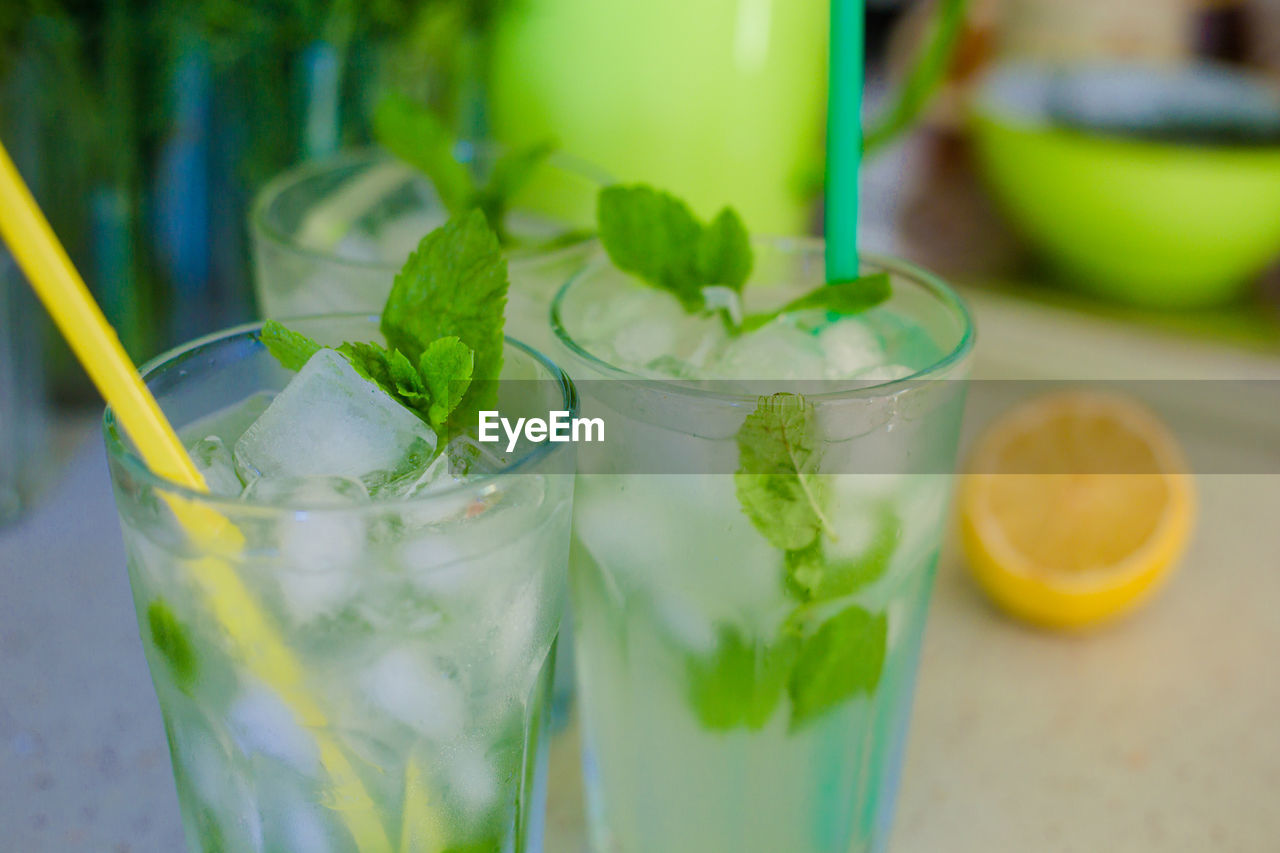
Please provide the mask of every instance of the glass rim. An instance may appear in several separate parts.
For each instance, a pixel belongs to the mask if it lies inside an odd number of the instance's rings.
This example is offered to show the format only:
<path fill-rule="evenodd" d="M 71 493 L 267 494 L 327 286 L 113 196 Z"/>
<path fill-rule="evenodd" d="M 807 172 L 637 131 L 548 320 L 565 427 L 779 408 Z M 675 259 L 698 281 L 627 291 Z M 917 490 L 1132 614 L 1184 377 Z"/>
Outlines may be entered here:
<path fill-rule="evenodd" d="M 888 397 L 932 379 L 958 365 L 972 353 L 976 339 L 976 330 L 972 315 L 964 301 L 941 277 L 909 261 L 873 252 L 859 252 L 859 258 L 873 266 L 921 285 L 947 310 L 963 324 L 963 334 L 951 350 L 930 364 L 904 377 L 860 384 L 853 388 L 804 395 L 807 400 L 817 403 L 864 397 L 873 398 Z M 629 275 L 613 266 L 607 255 L 602 255 L 576 272 L 557 290 L 550 307 L 550 322 L 556 338 L 571 354 L 608 378 L 657 385 L 665 393 L 735 404 L 754 404 L 761 395 L 710 390 L 689 383 L 709 380 L 668 378 L 643 375 L 609 363 L 580 345 L 565 327 L 561 319 L 561 305 L 575 284 L 609 266 L 622 275 Z M 824 240 L 817 237 L 792 237 L 763 236 L 751 238 L 754 245 L 767 245 L 789 252 L 823 252 Z"/>
<path fill-rule="evenodd" d="M 400 163 L 411 173 L 417 174 L 413 168 L 377 147 L 364 147 L 350 150 L 290 167 L 268 179 L 254 195 L 247 217 L 252 237 L 269 242 L 273 247 L 298 257 L 326 263 L 350 270 L 384 271 L 394 275 L 403 267 L 404 261 L 373 261 L 351 258 L 303 244 L 270 221 L 268 211 L 281 195 L 304 181 L 342 166 L 381 163 Z M 544 162 L 544 166 L 606 186 L 612 180 L 604 173 L 589 163 L 556 151 Z M 591 242 L 592 237 L 585 236 L 548 251 L 514 249 L 506 253 L 510 264 L 518 265 L 555 258 L 568 254 Z M 495 150 L 497 146 L 484 143 L 465 143 L 477 151 Z M 421 174 L 422 179 L 430 183 L 429 178 Z"/>
<path fill-rule="evenodd" d="M 415 497 L 406 497 L 349 505 L 317 504 L 247 500 L 196 490 L 159 474 L 126 442 L 111 406 L 107 404 L 102 415 L 102 428 L 108 456 L 118 462 L 135 478 L 151 489 L 158 489 L 228 514 L 297 512 L 320 513 L 366 513 L 420 506 L 492 485 L 502 477 L 525 469 L 555 454 L 573 449 L 570 443 L 560 446 L 548 440 L 540 443 L 499 470 Z M 181 358 L 218 343 L 247 336 L 261 329 L 265 321 L 252 321 L 201 336 L 157 355 L 140 366 L 138 371 L 144 382 Z M 566 372 L 537 350 L 518 340 L 504 334 L 504 347 L 512 347 L 530 357 L 548 376 L 537 381 L 549 379 L 558 385 L 564 405 L 572 418 L 580 412 L 578 391 Z M 289 319 L 294 320 L 376 320 L 377 315 L 356 312 L 307 315 Z"/>

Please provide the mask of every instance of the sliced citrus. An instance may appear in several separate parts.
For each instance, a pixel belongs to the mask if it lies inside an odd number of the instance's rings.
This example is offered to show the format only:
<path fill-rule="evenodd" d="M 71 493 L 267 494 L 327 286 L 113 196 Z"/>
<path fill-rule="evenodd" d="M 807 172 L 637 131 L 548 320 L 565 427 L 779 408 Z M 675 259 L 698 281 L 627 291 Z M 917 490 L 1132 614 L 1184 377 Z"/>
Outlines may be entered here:
<path fill-rule="evenodd" d="M 1024 403 L 1004 415 L 982 435 L 961 482 L 958 502 L 962 545 L 973 576 L 996 603 L 1018 617 L 1049 627 L 1076 627 L 1094 624 L 1129 611 L 1148 598 L 1185 550 L 1192 526 L 1195 493 L 1181 450 L 1167 428 L 1145 408 L 1131 399 L 1107 393 L 1076 391 L 1047 395 Z"/>

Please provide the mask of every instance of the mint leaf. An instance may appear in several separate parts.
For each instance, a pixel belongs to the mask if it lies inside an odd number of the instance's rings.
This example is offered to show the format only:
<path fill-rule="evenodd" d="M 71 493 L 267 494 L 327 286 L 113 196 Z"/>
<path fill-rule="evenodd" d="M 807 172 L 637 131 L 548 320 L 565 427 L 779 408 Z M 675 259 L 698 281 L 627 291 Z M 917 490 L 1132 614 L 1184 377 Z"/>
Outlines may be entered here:
<path fill-rule="evenodd" d="M 830 525 L 825 515 L 828 482 L 817 472 L 820 459 L 816 444 L 813 406 L 798 395 L 781 393 L 759 399 L 757 407 L 745 420 L 737 435 L 739 454 L 739 471 L 734 475 L 737 496 L 743 510 L 756 528 L 775 546 L 786 551 L 802 549 L 814 542 Z"/>
<path fill-rule="evenodd" d="M 885 657 L 887 638 L 887 619 L 884 613 L 874 614 L 856 605 L 847 608 L 825 622 L 810 636 L 804 640 L 788 684 L 792 705 L 791 729 L 796 730 L 860 692 L 870 695 L 878 685 Z"/>
<path fill-rule="evenodd" d="M 899 540 L 900 526 L 898 517 L 891 505 L 886 503 L 876 512 L 876 528 L 871 541 L 865 551 L 855 559 L 829 560 L 820 537 L 804 549 L 788 551 L 785 557 L 788 590 L 803 602 L 814 603 L 849 595 L 877 580 L 884 574 Z"/>
<path fill-rule="evenodd" d="M 285 368 L 296 372 L 302 368 L 312 355 L 322 348 L 318 343 L 306 336 L 291 330 L 274 320 L 266 320 L 259 334 L 259 338 L 269 351 Z"/>
<path fill-rule="evenodd" d="M 703 308 L 702 286 L 716 282 L 704 280 L 698 270 L 699 249 L 704 228 L 689 208 L 676 197 L 644 185 L 607 187 L 599 193 L 597 213 L 601 242 L 615 265 L 621 270 L 632 273 L 654 286 L 669 291 L 678 298 L 688 312 Z M 709 255 L 716 247 L 714 238 L 709 238 Z M 725 264 L 724 259 L 710 258 L 708 263 Z"/>
<path fill-rule="evenodd" d="M 708 729 L 722 731 L 744 726 L 758 730 L 770 720 L 782 696 L 799 650 L 799 640 L 788 633 L 773 645 L 753 644 L 744 639 L 736 628 L 722 627 L 719 632 L 719 641 L 715 654 L 709 659 L 694 656 L 687 664 L 690 701 L 701 723 Z"/>
<path fill-rule="evenodd" d="M 863 312 L 887 300 L 891 294 L 890 276 L 886 273 L 878 273 L 849 280 L 823 285 L 773 311 L 749 315 L 743 320 L 742 331 L 747 332 L 760 328 L 783 314 L 810 309 L 823 309 L 839 315 L 851 315 Z"/>
<path fill-rule="evenodd" d="M 375 138 L 384 148 L 428 177 L 447 210 L 455 216 L 473 205 L 475 193 L 473 178 L 467 167 L 456 158 L 454 151 L 455 142 L 448 130 L 432 112 L 401 93 L 389 92 L 377 103 L 372 116 L 372 127 Z"/>
<path fill-rule="evenodd" d="M 730 208 L 724 208 L 708 227 L 703 229 L 697 244 L 695 266 L 699 277 L 705 284 L 724 286 L 740 293 L 750 275 L 754 260 L 747 230 L 737 213 Z"/>
<path fill-rule="evenodd" d="M 396 277 L 382 316 L 381 328 L 390 346 L 404 353 L 411 362 L 419 365 L 429 345 L 440 337 L 456 337 L 474 352 L 472 377 L 477 383 L 468 388 L 458 408 L 472 410 L 496 408 L 496 383 L 502 368 L 504 310 L 508 285 L 507 263 L 496 236 L 480 211 L 476 210 L 453 218 L 445 225 L 427 235 Z"/>
<path fill-rule="evenodd" d="M 429 423 L 427 414 L 431 400 L 424 383 L 410 361 L 399 350 L 389 350 L 376 343 L 362 342 L 346 342 L 336 349 L 348 359 L 359 374 L 379 385 L 386 393 L 403 404 Z"/>
<path fill-rule="evenodd" d="M 419 361 L 418 373 L 428 389 L 431 403 L 428 413 L 428 421 L 438 429 L 445 424 L 450 414 L 457 408 L 470 385 L 474 364 L 473 352 L 455 336 L 437 338 L 424 351 Z"/>
<path fill-rule="evenodd" d="M 189 695 L 194 687 L 198 673 L 196 654 L 185 628 L 162 599 L 157 599 L 148 606 L 146 613 L 150 636 L 153 644 L 165 659 L 176 686 L 183 692 Z"/>

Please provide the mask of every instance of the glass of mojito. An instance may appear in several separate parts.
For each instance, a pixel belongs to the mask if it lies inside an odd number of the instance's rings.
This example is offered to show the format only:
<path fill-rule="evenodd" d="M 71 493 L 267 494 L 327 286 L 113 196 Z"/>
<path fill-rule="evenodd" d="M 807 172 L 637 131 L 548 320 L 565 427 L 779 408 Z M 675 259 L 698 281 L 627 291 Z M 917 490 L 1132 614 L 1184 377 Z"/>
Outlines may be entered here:
<path fill-rule="evenodd" d="M 393 281 L 422 234 L 442 224 L 451 213 L 427 175 L 403 161 L 372 149 L 301 166 L 277 176 L 259 192 L 250 213 L 257 298 L 261 316 L 279 318 L 323 313 L 380 310 Z M 591 167 L 559 154 L 533 168 L 507 202 L 504 239 L 510 263 L 511 289 L 508 298 L 508 332 L 538 348 L 548 343 L 546 316 L 553 292 L 581 265 L 591 244 L 583 227 L 589 225 L 601 178 Z M 458 167 L 486 171 L 497 150 L 465 145 Z"/>
<path fill-rule="evenodd" d="M 536 830 L 544 798 L 543 731 L 565 584 L 573 475 L 572 444 L 481 445 L 468 435 L 440 433 L 366 377 L 369 362 L 352 356 L 383 350 L 339 341 L 383 341 L 379 325 L 365 314 L 298 320 L 272 340 L 288 349 L 305 340 L 308 352 L 292 364 L 264 346 L 269 333 L 254 325 L 197 340 L 145 365 L 143 375 L 210 486 L 210 494 L 187 491 L 146 468 L 108 410 L 104 429 L 140 629 L 164 717 L 189 849 L 196 852 L 511 853 L 540 848 Z M 503 366 L 493 399 L 514 417 L 576 410 L 575 391 L 563 373 L 522 343 L 498 338 Z"/>
<path fill-rule="evenodd" d="M 678 244 L 727 247 L 725 228 L 667 227 L 681 218 L 666 210 L 642 252 L 611 252 L 568 281 L 555 299 L 552 317 L 564 362 L 583 395 L 584 416 L 604 418 L 606 442 L 580 447 L 570 583 L 584 743 L 587 804 L 593 848 L 601 853 L 858 853 L 885 849 L 963 405 L 963 376 L 974 336 L 964 306 L 940 280 L 906 263 L 864 256 L 862 279 L 824 288 L 822 243 L 804 240 L 740 241 L 742 257 L 704 275 L 715 287 L 689 288 L 690 272 L 720 250 L 654 259 Z"/>

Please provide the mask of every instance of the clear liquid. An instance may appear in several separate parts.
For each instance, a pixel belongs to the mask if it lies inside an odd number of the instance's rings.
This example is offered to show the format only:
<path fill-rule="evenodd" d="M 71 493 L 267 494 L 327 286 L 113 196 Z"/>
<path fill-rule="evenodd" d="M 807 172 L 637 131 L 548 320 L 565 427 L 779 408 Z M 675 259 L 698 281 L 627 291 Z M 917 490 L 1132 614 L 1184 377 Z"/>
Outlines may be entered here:
<path fill-rule="evenodd" d="M 329 771 L 317 748 L 317 735 L 328 737 L 350 763 L 393 850 L 519 853 L 528 848 L 532 815 L 541 809 L 534 787 L 560 614 L 569 506 L 568 485 L 531 475 L 510 477 L 458 513 L 413 511 L 414 505 L 286 513 L 226 512 L 247 540 L 241 553 L 228 561 L 300 666 L 299 679 L 315 705 L 305 717 L 256 678 L 219 621 L 213 618 L 183 543 L 143 505 L 119 494 L 130 574 L 145 646 L 167 729 L 188 843 L 193 852 L 363 853 L 348 826 Z M 262 408 L 262 399 L 250 399 L 184 430 L 189 437 L 215 434 L 231 445 Z"/>
<path fill-rule="evenodd" d="M 852 602 L 888 617 L 888 646 L 879 683 L 870 695 L 854 695 L 809 725 L 792 730 L 790 700 L 784 695 L 764 726 L 709 729 L 694 710 L 690 662 L 715 654 L 718 630 L 730 625 L 748 638 L 761 662 L 794 604 L 783 588 L 780 554 L 737 517 L 731 476 L 636 476 L 580 477 L 571 577 L 586 757 L 588 805 L 595 850 L 611 853 L 700 853 L 712 849 L 747 853 L 853 853 L 880 849 L 891 815 L 947 486 L 946 478 L 880 478 L 874 498 L 859 494 L 868 478 L 840 477 L 849 492 L 836 515 L 851 549 L 868 534 L 862 522 L 889 505 L 898 519 L 890 568 L 879 582 L 857 593 Z"/>

